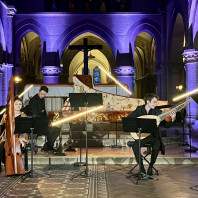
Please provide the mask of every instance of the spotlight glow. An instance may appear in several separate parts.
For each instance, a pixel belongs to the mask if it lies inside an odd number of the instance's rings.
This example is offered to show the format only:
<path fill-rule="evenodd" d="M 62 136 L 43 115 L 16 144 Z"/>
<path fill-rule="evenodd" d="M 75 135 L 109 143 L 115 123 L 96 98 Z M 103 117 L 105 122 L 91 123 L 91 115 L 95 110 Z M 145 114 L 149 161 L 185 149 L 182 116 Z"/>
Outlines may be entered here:
<path fill-rule="evenodd" d="M 22 81 L 22 80 L 19 76 L 15 76 L 14 80 L 16 84 L 17 83 L 18 83 Z"/>
<path fill-rule="evenodd" d="M 131 95 L 132 95 L 131 91 L 130 91 L 125 87 L 117 80 L 111 75 L 102 68 L 103 67 L 98 66 L 104 73 L 105 71 L 105 75 L 106 74 L 116 83 L 121 87 L 128 93 Z"/>
<path fill-rule="evenodd" d="M 30 85 L 27 89 L 22 92 L 18 97 L 20 98 L 21 97 L 34 86 L 32 85 Z"/>
<path fill-rule="evenodd" d="M 193 90 L 184 94 L 177 97 L 173 98 L 173 101 L 176 101 L 180 99 L 184 98 L 193 94 L 197 92 L 198 92 L 198 89 L 194 89 L 196 90 Z"/>
<path fill-rule="evenodd" d="M 0 115 L 4 113 L 6 110 L 7 109 L 3 109 L 0 113 Z"/>
<path fill-rule="evenodd" d="M 83 112 L 73 116 L 66 118 L 60 120 L 52 123 L 52 126 L 55 126 L 63 123 L 78 117 L 87 114 L 85 113 L 90 113 L 102 108 L 104 107 L 102 106 L 98 106 L 100 107 L 97 107 L 93 109 L 86 111 Z"/>

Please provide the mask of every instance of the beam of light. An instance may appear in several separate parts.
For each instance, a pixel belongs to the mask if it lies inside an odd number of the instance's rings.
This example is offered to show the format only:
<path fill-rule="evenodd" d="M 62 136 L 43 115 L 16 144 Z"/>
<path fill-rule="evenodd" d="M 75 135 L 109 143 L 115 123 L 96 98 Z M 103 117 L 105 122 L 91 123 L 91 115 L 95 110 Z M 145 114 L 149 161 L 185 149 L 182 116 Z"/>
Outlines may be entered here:
<path fill-rule="evenodd" d="M 99 68 L 104 72 L 106 72 L 104 73 L 108 75 L 108 77 L 109 77 L 116 83 L 121 87 L 128 93 L 131 95 L 132 95 L 131 91 L 130 91 L 125 87 L 117 80 L 111 75 L 101 67 L 98 65 Z"/>
<path fill-rule="evenodd" d="M 30 85 L 27 89 L 22 92 L 18 97 L 20 98 L 21 97 L 34 86 L 32 85 Z"/>
<path fill-rule="evenodd" d="M 25 90 L 18 96 L 20 98 L 29 90 L 34 86 L 32 85 L 30 86 Z M 6 108 L 4 109 L 0 112 L 0 115 L 4 113 L 6 110 Z"/>
<path fill-rule="evenodd" d="M 176 101 L 180 99 L 184 98 L 193 94 L 197 92 L 198 92 L 198 88 L 196 89 L 195 89 L 191 91 L 181 95 L 177 97 L 173 98 L 173 101 Z"/>
<path fill-rule="evenodd" d="M 98 106 L 100 107 L 97 107 L 93 109 L 86 111 L 83 112 L 76 115 L 65 118 L 58 121 L 52 122 L 52 126 L 55 126 L 63 123 L 73 119 L 81 116 L 87 114 L 85 113 L 90 113 L 102 108 L 104 107 L 102 106 Z"/>
<path fill-rule="evenodd" d="M 5 107 L 0 113 L 0 115 L 4 113 L 6 111 Z"/>

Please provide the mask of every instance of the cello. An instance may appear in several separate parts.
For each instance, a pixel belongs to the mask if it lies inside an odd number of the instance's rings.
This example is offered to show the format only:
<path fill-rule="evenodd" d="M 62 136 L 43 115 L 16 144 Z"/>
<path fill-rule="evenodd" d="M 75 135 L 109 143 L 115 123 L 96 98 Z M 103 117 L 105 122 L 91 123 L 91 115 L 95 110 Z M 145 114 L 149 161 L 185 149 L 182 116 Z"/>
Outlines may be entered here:
<path fill-rule="evenodd" d="M 14 108 L 14 81 L 12 76 L 11 75 L 10 83 L 7 100 L 6 111 L 6 116 L 5 123 L 6 131 L 5 150 L 5 172 L 6 176 L 11 175 L 25 174 L 25 171 L 22 156 L 19 139 L 14 133 L 15 129 L 15 125 Z"/>

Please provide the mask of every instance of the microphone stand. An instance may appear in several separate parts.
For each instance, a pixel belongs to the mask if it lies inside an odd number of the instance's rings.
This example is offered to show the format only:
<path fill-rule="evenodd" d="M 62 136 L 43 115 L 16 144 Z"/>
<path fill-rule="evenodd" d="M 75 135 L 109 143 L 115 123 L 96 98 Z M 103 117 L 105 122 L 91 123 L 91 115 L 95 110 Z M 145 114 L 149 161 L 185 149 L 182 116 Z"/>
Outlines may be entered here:
<path fill-rule="evenodd" d="M 189 145 L 188 142 L 185 142 L 185 123 L 186 113 L 186 109 L 185 108 L 181 111 L 181 115 L 182 129 L 182 142 L 179 143 L 179 145 L 184 146 L 188 146 Z"/>
<path fill-rule="evenodd" d="M 192 146 L 192 122 L 191 118 L 192 118 L 191 112 L 190 109 L 191 111 L 190 106 L 190 102 L 189 104 L 189 123 L 188 124 L 189 132 L 190 146 L 185 149 L 186 152 L 191 152 L 189 153 L 194 152 L 198 151 L 197 150 L 197 148 Z"/>

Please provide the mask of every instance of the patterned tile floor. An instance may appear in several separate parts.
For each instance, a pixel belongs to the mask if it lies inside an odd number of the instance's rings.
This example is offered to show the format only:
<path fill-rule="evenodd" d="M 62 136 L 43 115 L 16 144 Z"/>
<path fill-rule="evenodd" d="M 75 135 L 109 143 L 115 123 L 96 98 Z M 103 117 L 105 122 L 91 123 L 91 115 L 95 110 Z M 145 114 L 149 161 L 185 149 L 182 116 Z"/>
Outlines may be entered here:
<path fill-rule="evenodd" d="M 23 181 L 21 181 L 21 176 L 17 177 L 5 177 L 2 171 L 0 175 L 0 197 L 7 198 L 19 198 L 23 197 L 34 198 L 40 198 L 45 197 L 49 198 L 53 197 L 84 198 L 137 198 L 135 197 L 147 198 L 153 197 L 154 198 L 193 198 L 198 197 L 198 188 L 190 189 L 190 187 L 198 185 L 198 165 L 156 165 L 156 167 L 160 172 L 159 176 L 153 176 L 158 179 L 144 181 L 140 180 L 137 185 L 133 182 L 137 181 L 133 177 L 127 178 L 128 174 L 126 173 L 130 170 L 131 166 L 127 165 L 123 166 L 117 165 L 114 166 L 110 165 L 106 166 L 102 165 L 94 166 L 89 166 L 89 169 L 103 177 L 102 179 L 94 176 L 86 177 L 80 175 L 74 178 L 76 176 L 86 168 L 84 167 L 75 167 L 71 165 L 52 165 L 50 166 L 37 166 L 34 168 L 49 176 L 48 178 L 35 173 L 33 178 L 28 177 Z"/>

